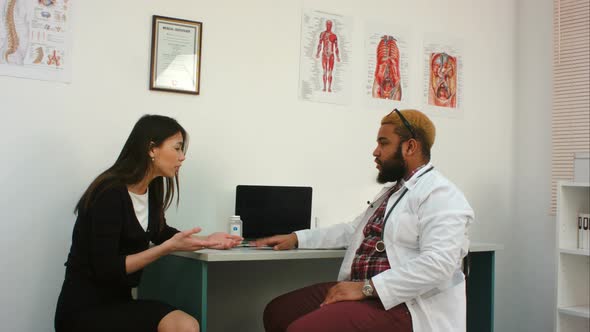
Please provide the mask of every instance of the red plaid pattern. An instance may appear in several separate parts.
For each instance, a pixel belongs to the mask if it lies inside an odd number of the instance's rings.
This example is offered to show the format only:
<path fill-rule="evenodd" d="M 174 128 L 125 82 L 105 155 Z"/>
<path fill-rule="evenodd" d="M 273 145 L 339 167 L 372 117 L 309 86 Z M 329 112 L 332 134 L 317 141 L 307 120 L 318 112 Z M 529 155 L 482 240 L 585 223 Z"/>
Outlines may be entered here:
<path fill-rule="evenodd" d="M 380 252 L 376 251 L 376 243 L 382 240 L 381 236 L 384 225 L 384 216 L 387 203 L 392 194 L 398 190 L 401 186 L 396 185 L 393 189 L 388 192 L 386 197 L 370 218 L 362 231 L 365 237 L 355 254 L 351 269 L 351 281 L 361 281 L 369 279 L 382 272 L 391 268 L 387 257 L 386 251 Z"/>
<path fill-rule="evenodd" d="M 369 279 L 378 274 L 391 268 L 387 257 L 386 250 L 379 252 L 376 249 L 376 242 L 383 240 L 381 238 L 384 225 L 384 216 L 387 203 L 392 194 L 398 191 L 402 186 L 404 181 L 400 180 L 396 184 L 386 195 L 387 196 L 368 221 L 363 231 L 365 237 L 355 254 L 351 269 L 351 281 L 363 281 Z M 421 169 L 427 164 L 424 164 L 413 170 L 407 177 L 407 180 L 411 178 Z"/>

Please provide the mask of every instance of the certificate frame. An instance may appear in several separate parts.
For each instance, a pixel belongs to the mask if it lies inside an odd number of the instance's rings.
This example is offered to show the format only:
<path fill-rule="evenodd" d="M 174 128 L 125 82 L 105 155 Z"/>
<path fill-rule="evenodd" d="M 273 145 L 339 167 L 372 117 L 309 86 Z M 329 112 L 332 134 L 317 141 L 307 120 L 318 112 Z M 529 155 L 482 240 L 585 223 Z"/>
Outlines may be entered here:
<path fill-rule="evenodd" d="M 155 90 L 199 95 L 200 89 L 201 63 L 201 45 L 203 26 L 202 22 L 193 21 L 156 15 L 152 16 L 152 35 L 151 50 L 150 79 L 149 90 Z"/>

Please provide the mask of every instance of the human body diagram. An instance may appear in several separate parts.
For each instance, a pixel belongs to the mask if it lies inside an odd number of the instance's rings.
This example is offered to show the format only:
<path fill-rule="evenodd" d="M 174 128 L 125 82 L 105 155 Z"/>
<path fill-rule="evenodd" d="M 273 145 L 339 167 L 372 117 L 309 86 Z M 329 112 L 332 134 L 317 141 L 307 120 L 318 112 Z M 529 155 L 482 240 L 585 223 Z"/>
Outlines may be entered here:
<path fill-rule="evenodd" d="M 332 92 L 331 86 L 332 86 L 334 63 L 334 59 L 336 56 L 336 61 L 340 63 L 340 60 L 337 35 L 332 32 L 333 21 L 327 19 L 326 24 L 326 30 L 320 33 L 318 47 L 317 46 L 316 58 L 320 58 L 320 52 L 321 54 L 322 67 L 323 73 L 322 77 L 323 85 L 323 91 Z"/>

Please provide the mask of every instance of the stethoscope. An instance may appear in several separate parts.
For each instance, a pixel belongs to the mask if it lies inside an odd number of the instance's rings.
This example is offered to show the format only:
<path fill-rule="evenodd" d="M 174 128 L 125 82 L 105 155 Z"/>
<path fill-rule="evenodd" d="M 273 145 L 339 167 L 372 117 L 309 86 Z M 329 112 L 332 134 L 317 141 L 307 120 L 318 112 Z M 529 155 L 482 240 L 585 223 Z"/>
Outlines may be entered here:
<path fill-rule="evenodd" d="M 381 232 L 381 240 L 377 241 L 375 245 L 375 250 L 380 253 L 384 252 L 386 248 L 383 240 L 384 238 L 385 225 L 390 215 L 394 209 L 398 204 L 403 197 L 404 197 L 408 190 L 407 188 L 404 188 L 404 190 L 400 195 L 393 205 L 386 214 L 386 215 L 383 221 L 383 224 Z M 419 178 L 426 174 L 434 169 L 434 167 L 432 166 L 417 177 Z M 372 203 L 368 202 L 372 209 L 374 201 L 373 203 Z"/>

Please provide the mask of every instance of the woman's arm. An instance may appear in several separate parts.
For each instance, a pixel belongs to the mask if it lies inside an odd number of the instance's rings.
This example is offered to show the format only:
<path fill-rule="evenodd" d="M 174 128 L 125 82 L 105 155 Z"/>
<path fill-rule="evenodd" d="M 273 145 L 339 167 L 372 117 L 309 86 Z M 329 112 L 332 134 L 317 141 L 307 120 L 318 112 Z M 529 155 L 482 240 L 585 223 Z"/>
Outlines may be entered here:
<path fill-rule="evenodd" d="M 207 236 L 199 235 L 193 235 L 193 237 L 202 240 L 206 240 L 216 242 L 219 244 L 208 248 L 217 249 L 229 249 L 235 247 L 240 244 L 243 239 L 242 237 L 235 235 L 231 235 L 227 233 L 223 232 L 217 232 L 211 234 Z M 180 232 L 178 230 L 170 226 L 165 223 L 163 229 L 160 231 L 158 233 L 153 240 L 154 244 L 159 245 L 172 238 L 176 234 Z"/>
<path fill-rule="evenodd" d="M 223 232 L 217 232 L 211 234 L 207 236 L 197 236 L 203 240 L 214 241 L 212 242 L 217 242 L 220 244 L 210 247 L 212 249 L 229 249 L 237 246 L 243 241 L 243 237 L 235 235 L 231 235 L 227 233 Z"/>
<path fill-rule="evenodd" d="M 95 278 L 103 282 L 118 283 L 128 285 L 136 285 L 139 281 L 140 273 L 135 273 L 160 257 L 174 251 L 193 251 L 208 247 L 214 247 L 219 245 L 221 241 L 202 240 L 192 235 L 202 231 L 199 227 L 180 232 L 172 228 L 166 238 L 161 238 L 162 242 L 156 246 L 135 254 L 124 255 L 120 253 L 120 241 L 124 220 L 122 216 L 124 207 L 123 193 L 114 188 L 102 194 L 95 203 L 90 214 L 91 223 L 90 246 L 90 268 Z"/>
<path fill-rule="evenodd" d="M 161 257 L 175 251 L 193 251 L 209 247 L 214 247 L 220 245 L 219 241 L 205 239 L 201 236 L 192 236 L 201 231 L 201 228 L 197 227 L 192 229 L 187 230 L 177 233 L 169 239 L 161 244 L 150 248 L 139 253 L 126 256 L 125 265 L 126 273 L 130 274 L 142 269 L 149 264 Z"/>

